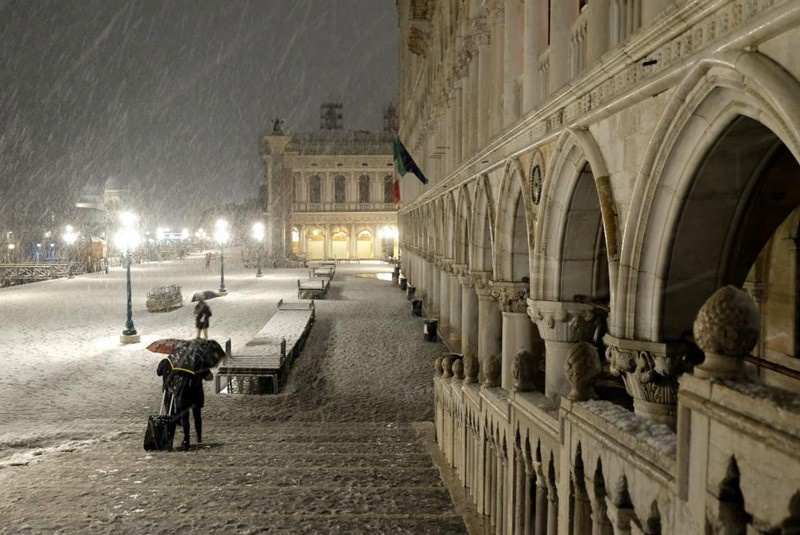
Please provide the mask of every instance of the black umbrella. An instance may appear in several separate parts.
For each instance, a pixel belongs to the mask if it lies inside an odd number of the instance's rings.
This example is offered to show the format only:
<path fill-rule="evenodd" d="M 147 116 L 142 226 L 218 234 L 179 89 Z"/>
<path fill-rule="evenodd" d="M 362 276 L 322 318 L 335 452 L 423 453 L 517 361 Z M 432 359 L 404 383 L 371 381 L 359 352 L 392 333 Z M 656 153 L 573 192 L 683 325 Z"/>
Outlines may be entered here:
<path fill-rule="evenodd" d="M 180 371 L 194 374 L 215 367 L 225 355 L 225 351 L 216 341 L 198 338 L 186 341 L 176 347 L 174 351 L 169 357 L 170 362 L 174 371 Z"/>
<path fill-rule="evenodd" d="M 206 300 L 214 298 L 220 296 L 217 292 L 210 290 L 204 290 L 206 291 L 201 291 L 194 293 L 192 298 L 192 302 L 196 302 L 200 300 Z"/>

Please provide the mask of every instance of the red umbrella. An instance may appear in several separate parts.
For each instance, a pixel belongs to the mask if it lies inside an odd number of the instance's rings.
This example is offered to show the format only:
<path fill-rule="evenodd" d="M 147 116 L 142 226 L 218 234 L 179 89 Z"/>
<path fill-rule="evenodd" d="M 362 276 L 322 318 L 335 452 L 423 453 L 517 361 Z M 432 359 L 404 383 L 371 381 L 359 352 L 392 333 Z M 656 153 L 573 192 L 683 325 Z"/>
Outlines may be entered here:
<path fill-rule="evenodd" d="M 181 339 L 168 338 L 157 340 L 148 345 L 146 349 L 152 352 L 166 354 L 172 354 L 179 344 L 180 345 L 186 341 Z"/>

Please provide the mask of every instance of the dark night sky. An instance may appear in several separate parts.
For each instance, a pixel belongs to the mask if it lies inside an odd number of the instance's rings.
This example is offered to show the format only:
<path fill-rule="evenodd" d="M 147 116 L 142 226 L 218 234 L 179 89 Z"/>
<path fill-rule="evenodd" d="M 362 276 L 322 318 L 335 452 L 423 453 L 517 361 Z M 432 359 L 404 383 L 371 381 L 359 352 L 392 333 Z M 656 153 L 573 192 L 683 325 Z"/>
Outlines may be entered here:
<path fill-rule="evenodd" d="M 258 153 L 258 138 L 276 116 L 285 120 L 285 131 L 305 131 L 318 129 L 319 104 L 327 99 L 344 102 L 345 128 L 380 130 L 383 110 L 397 96 L 395 0 L 0 0 L 0 202 L 6 225 L 22 212 L 40 213 L 45 205 L 60 209 L 70 206 L 85 183 L 103 183 L 111 175 L 126 183 L 138 183 L 153 206 L 165 213 L 202 208 L 213 202 L 239 201 L 255 197 L 264 173 Z"/>

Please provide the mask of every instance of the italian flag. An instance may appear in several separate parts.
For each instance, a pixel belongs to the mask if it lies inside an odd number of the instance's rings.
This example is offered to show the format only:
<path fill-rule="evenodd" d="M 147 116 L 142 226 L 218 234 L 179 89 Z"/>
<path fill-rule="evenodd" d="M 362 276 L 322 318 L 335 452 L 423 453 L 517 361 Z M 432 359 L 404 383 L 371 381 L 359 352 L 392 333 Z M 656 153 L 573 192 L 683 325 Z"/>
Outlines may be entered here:
<path fill-rule="evenodd" d="M 396 136 L 394 142 L 394 162 L 397 175 L 393 184 L 393 199 L 395 204 L 400 203 L 400 190 L 399 179 L 407 173 L 411 172 L 424 184 L 429 183 L 427 178 L 416 163 L 398 137 Z"/>

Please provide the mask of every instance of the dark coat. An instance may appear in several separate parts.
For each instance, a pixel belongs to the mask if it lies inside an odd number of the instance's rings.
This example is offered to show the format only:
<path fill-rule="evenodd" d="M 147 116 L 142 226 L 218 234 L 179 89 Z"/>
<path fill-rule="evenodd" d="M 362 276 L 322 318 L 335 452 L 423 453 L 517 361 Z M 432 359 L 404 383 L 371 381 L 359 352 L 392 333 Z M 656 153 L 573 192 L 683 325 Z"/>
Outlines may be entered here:
<path fill-rule="evenodd" d="M 194 312 L 196 319 L 196 328 L 201 329 L 207 329 L 210 323 L 209 319 L 212 315 L 211 309 L 204 300 L 200 300 L 195 307 Z"/>
<path fill-rule="evenodd" d="M 214 375 L 208 370 L 204 370 L 193 375 L 182 372 L 174 371 L 171 372 L 167 381 L 167 388 L 175 397 L 175 405 L 179 413 L 193 406 L 202 408 L 204 405 L 204 399 L 203 380 L 210 381 Z"/>

